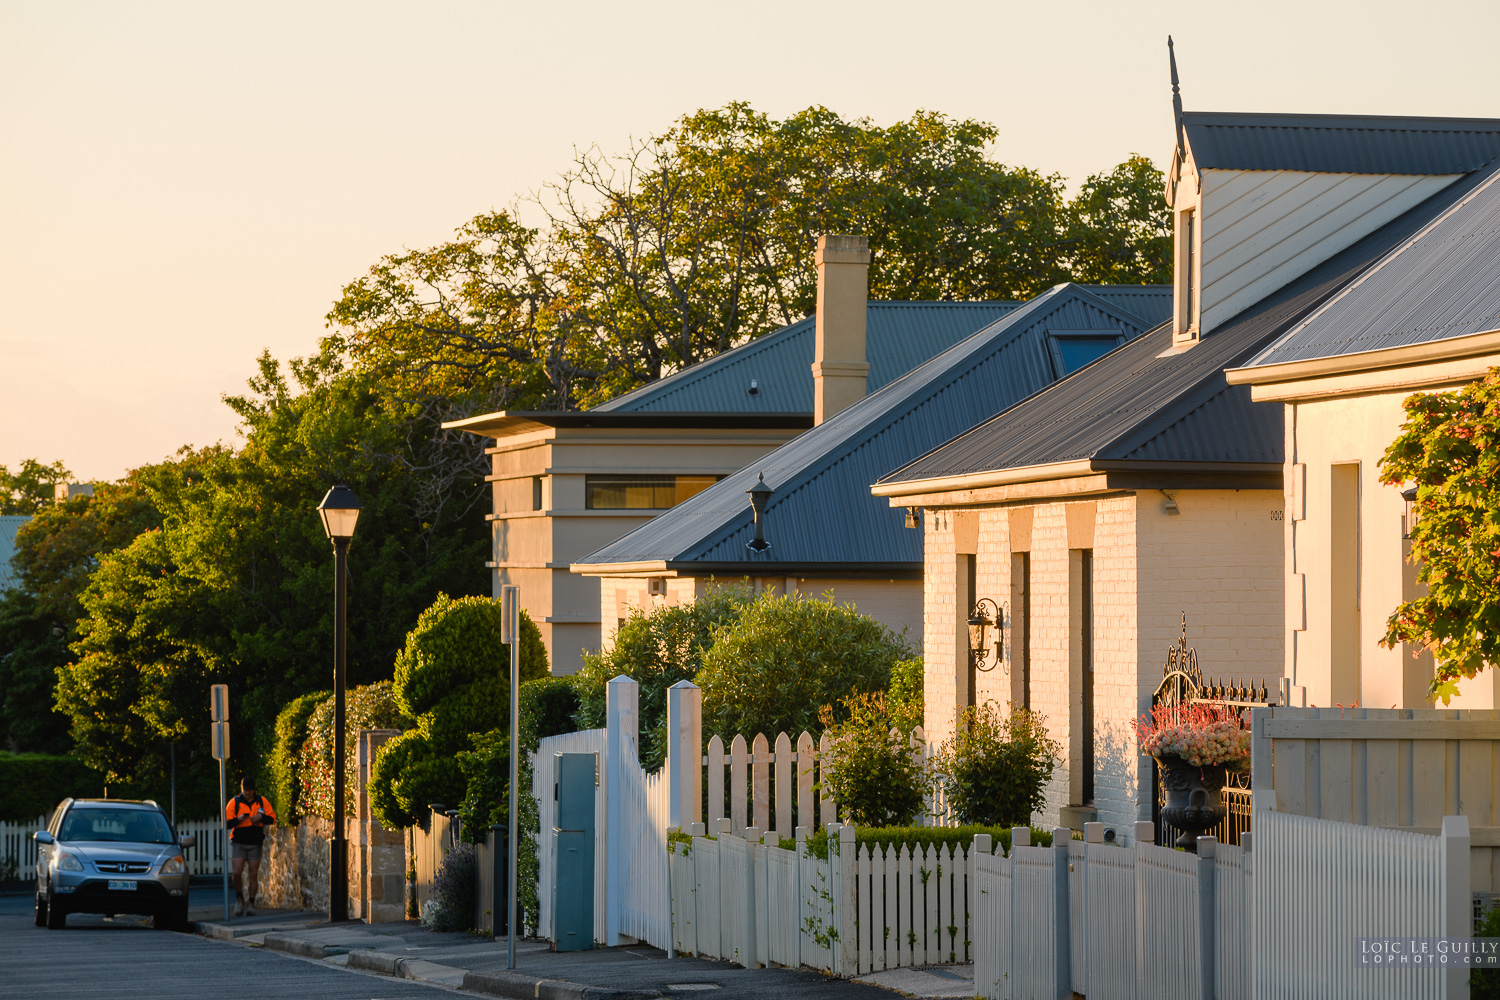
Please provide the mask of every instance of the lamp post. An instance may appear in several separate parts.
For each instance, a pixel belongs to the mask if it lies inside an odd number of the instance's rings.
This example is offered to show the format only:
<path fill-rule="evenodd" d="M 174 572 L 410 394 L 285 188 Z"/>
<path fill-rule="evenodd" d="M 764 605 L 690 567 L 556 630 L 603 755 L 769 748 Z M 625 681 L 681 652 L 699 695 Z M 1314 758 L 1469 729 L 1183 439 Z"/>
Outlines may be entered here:
<path fill-rule="evenodd" d="M 334 922 L 348 920 L 348 891 L 347 842 L 345 836 L 345 702 L 347 571 L 348 550 L 360 511 L 360 505 L 354 493 L 344 485 L 334 485 L 324 497 L 318 508 L 326 532 L 335 549 L 336 597 L 334 689 L 334 822 L 330 848 L 330 878 L 329 921 Z"/>

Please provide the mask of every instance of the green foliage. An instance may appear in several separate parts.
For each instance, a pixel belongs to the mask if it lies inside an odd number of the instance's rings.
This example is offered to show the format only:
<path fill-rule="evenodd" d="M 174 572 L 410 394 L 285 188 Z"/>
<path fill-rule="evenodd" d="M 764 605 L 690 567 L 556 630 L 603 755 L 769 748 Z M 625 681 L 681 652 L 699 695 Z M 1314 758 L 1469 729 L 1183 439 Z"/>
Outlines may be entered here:
<path fill-rule="evenodd" d="M 925 697 L 924 674 L 924 662 L 921 655 L 899 661 L 893 665 L 885 700 L 889 713 L 890 725 L 903 732 L 909 733 L 915 728 L 924 724 Z"/>
<path fill-rule="evenodd" d="M 575 676 L 547 676 L 528 681 L 522 685 L 519 694 L 519 745 L 528 753 L 536 752 L 541 738 L 577 731 L 575 717 L 579 709 L 580 700 Z"/>
<path fill-rule="evenodd" d="M 878 299 L 1026 299 L 1077 273 L 1085 280 L 1156 281 L 1167 271 L 1161 237 L 1167 216 L 1159 173 L 1139 156 L 1086 181 L 1079 199 L 1065 203 L 1063 178 L 997 162 L 987 154 L 999 131 L 991 124 L 924 111 L 886 127 L 814 106 L 778 121 L 740 102 L 687 115 L 615 157 L 591 148 L 529 204 L 478 215 L 441 246 L 389 255 L 345 288 L 327 318 L 335 329 L 324 350 L 407 390 L 464 397 L 478 384 L 494 388 L 497 408 L 575 409 L 589 406 L 801 318 L 813 309 L 816 291 L 815 244 L 821 233 L 867 234 L 873 254 L 869 294 Z"/>
<path fill-rule="evenodd" d="M 63 753 L 73 746 L 68 734 L 69 719 L 52 708 L 52 692 L 56 682 L 55 669 L 69 660 L 65 626 L 40 613 L 36 597 L 22 588 L 0 592 L 0 747 L 18 752 Z"/>
<path fill-rule="evenodd" d="M 734 622 L 716 631 L 714 645 L 705 652 L 697 683 L 702 687 L 704 736 L 717 734 L 727 741 L 735 734 L 774 736 L 782 731 L 793 737 L 805 730 L 817 735 L 822 731 L 819 715 L 822 706 L 833 706 L 827 720 L 834 724 L 848 716 L 843 700 L 854 693 L 884 690 L 889 684 L 893 665 L 912 654 L 905 642 L 873 618 L 859 614 L 854 605 L 835 603 L 831 594 L 819 600 L 798 593 L 782 597 L 762 591 Z"/>
<path fill-rule="evenodd" d="M 509 646 L 500 642 L 503 618 L 499 604 L 483 597 L 454 599 L 440 593 L 436 601 L 420 616 L 396 662 L 394 696 L 402 712 L 416 721 L 416 728 L 388 744 L 379 755 L 372 779 L 372 806 L 383 823 L 394 828 L 419 823 L 434 802 L 452 806 L 464 800 L 468 781 L 457 756 L 473 749 L 472 737 L 509 727 Z M 521 614 L 520 670 L 522 683 L 547 676 L 547 659 L 539 631 L 524 610 Z"/>
<path fill-rule="evenodd" d="M 920 757 L 914 753 L 908 736 L 893 728 L 883 693 L 853 695 L 842 700 L 846 718 L 841 722 L 833 722 L 833 706 L 826 707 L 823 718 L 830 741 L 821 769 L 823 794 L 831 794 L 838 806 L 841 820 L 860 826 L 907 826 L 920 814 L 932 781 Z"/>
<path fill-rule="evenodd" d="M 78 759 L 66 756 L 30 753 L 18 754 L 0 750 L 0 822 L 30 822 L 49 812 L 66 797 L 88 797 L 100 795 L 103 789 L 103 777 Z"/>
<path fill-rule="evenodd" d="M 509 802 L 510 733 L 497 728 L 488 732 L 471 735 L 472 750 L 458 752 L 457 760 L 465 782 L 465 794 L 458 806 L 464 837 L 471 843 L 480 843 L 492 825 L 508 824 Z"/>
<path fill-rule="evenodd" d="M 637 681 L 639 685 L 639 758 L 646 771 L 658 770 L 666 758 L 666 705 L 668 688 L 681 681 L 697 679 L 706 653 L 723 627 L 733 624 L 753 598 L 748 586 L 722 585 L 711 587 L 694 602 L 680 605 L 654 605 L 648 612 L 634 607 L 623 625 L 617 629 L 612 647 L 605 653 L 585 653 L 583 667 L 574 677 L 579 700 L 578 719 L 580 729 L 602 728 L 606 722 L 606 690 L 608 682 L 621 674 Z"/>
<path fill-rule="evenodd" d="M 458 843 L 446 854 L 434 878 L 430 896 L 421 916 L 422 923 L 434 932 L 451 932 L 473 930 L 475 916 L 476 852 L 470 844 Z"/>
<path fill-rule="evenodd" d="M 291 700 L 276 718 L 273 747 L 266 768 L 270 778 L 268 789 L 273 805 L 277 808 L 280 822 L 285 825 L 296 825 L 302 816 L 301 803 L 302 776 L 300 758 L 302 748 L 308 739 L 310 719 L 320 702 L 329 697 L 329 692 L 323 691 L 303 695 Z"/>
<path fill-rule="evenodd" d="M 307 736 L 297 756 L 298 789 L 297 802 L 299 815 L 333 818 L 334 748 L 334 697 L 328 694 L 313 708 L 306 721 Z M 345 765 L 346 815 L 355 815 L 355 797 L 352 790 L 358 788 L 357 742 L 360 729 L 400 729 L 410 724 L 396 705 L 391 682 L 384 681 L 347 690 L 345 702 Z"/>
<path fill-rule="evenodd" d="M 1500 969 L 1476 969 L 1471 971 L 1469 983 L 1471 1000 L 1500 1000 Z M 1500 938 L 1500 907 L 1492 906 L 1483 916 L 1476 926 L 1474 936 L 1486 938 Z"/>
<path fill-rule="evenodd" d="M 960 717 L 953 736 L 941 746 L 936 768 L 945 775 L 947 799 L 961 823 L 1013 826 L 1028 825 L 1032 814 L 1045 803 L 1045 786 L 1060 755 L 1060 746 L 1047 735 L 1044 716 L 1013 704 L 1005 715 L 993 703 L 967 708 Z"/>
<path fill-rule="evenodd" d="M 5 465 L 0 465 L 0 515 L 34 515 L 54 502 L 54 487 L 58 484 L 69 482 L 73 476 L 59 460 L 45 466 L 35 459 L 25 459 L 14 474 Z"/>
<path fill-rule="evenodd" d="M 861 849 L 866 847 L 887 849 L 894 845 L 911 845 L 919 851 L 924 846 L 963 848 L 970 848 L 976 834 L 989 834 L 993 839 L 993 849 L 1009 856 L 1012 840 L 1012 828 L 1008 826 L 989 826 L 972 824 L 955 827 L 855 827 L 855 845 Z M 826 861 L 828 849 L 828 834 L 826 829 L 818 829 L 808 839 L 808 851 L 818 858 Z M 1031 827 L 1031 842 L 1033 846 L 1051 847 L 1053 841 L 1052 831 Z M 785 849 L 795 849 L 795 842 L 783 838 L 778 845 Z"/>
<path fill-rule="evenodd" d="M 1436 664 L 1430 694 L 1447 704 L 1464 678 L 1472 678 L 1489 663 L 1500 662 L 1500 572 L 1496 566 L 1500 547 L 1500 369 L 1493 369 L 1483 378 L 1451 393 L 1417 393 L 1406 398 L 1403 428 L 1380 462 L 1380 480 L 1389 486 L 1416 485 L 1410 556 L 1426 594 L 1398 606 L 1390 616 L 1382 643 L 1392 649 L 1403 642 L 1432 653 Z"/>

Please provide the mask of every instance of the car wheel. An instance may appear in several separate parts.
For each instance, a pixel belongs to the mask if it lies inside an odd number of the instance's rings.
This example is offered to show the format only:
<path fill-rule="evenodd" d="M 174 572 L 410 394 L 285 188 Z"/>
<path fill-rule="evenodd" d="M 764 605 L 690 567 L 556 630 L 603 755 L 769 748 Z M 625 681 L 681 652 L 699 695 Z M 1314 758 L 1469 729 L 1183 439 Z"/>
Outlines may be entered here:
<path fill-rule="evenodd" d="M 188 902 L 185 898 L 179 902 L 171 902 L 153 915 L 153 926 L 157 929 L 175 931 L 185 931 L 188 923 Z"/>
<path fill-rule="evenodd" d="M 39 889 L 35 895 L 35 925 L 39 927 L 43 927 L 47 925 L 48 909 L 48 905 L 46 899 Z"/>
<path fill-rule="evenodd" d="M 55 930 L 66 928 L 67 911 L 60 904 L 58 900 L 49 899 L 45 923 L 48 929 Z"/>

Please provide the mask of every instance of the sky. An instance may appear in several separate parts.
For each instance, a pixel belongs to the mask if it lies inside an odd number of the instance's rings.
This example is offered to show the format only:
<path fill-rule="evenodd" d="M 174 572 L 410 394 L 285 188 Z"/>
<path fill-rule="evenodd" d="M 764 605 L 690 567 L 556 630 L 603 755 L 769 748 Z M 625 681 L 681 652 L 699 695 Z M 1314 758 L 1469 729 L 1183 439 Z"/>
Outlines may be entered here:
<path fill-rule="evenodd" d="M 263 349 L 282 359 L 313 353 L 338 290 L 387 254 L 444 242 L 462 222 L 543 184 L 569 166 L 576 146 L 617 151 L 694 110 L 743 100 L 777 118 L 817 103 L 885 126 L 923 108 L 998 125 L 995 159 L 1081 180 L 1139 151 L 1165 166 L 1173 142 L 1165 36 L 1175 36 L 1185 106 L 1190 110 L 1500 117 L 1500 73 L 1493 56 L 1500 4 L 1281 1 L 1229 4 L 928 2 L 599 3 L 385 2 L 212 3 L 0 0 L 0 465 L 61 460 L 82 480 L 107 480 L 187 446 L 237 441 L 236 421 L 221 396 L 241 392 Z"/>

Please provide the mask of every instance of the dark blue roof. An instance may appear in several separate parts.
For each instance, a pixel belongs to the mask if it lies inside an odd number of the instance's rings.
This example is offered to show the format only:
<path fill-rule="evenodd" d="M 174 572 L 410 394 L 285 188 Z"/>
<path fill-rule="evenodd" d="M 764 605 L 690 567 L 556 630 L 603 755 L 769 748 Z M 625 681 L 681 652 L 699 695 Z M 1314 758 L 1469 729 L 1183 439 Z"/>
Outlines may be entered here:
<path fill-rule="evenodd" d="M 1427 343 L 1500 329 L 1500 168 L 1490 168 L 1451 209 L 1399 247 L 1357 281 L 1250 361 L 1250 368 Z"/>
<path fill-rule="evenodd" d="M 882 479 L 881 486 L 1088 460 L 1103 469 L 1211 468 L 1216 465 L 1238 467 L 1254 475 L 1280 466 L 1284 452 L 1282 403 L 1252 403 L 1249 385 L 1229 385 L 1223 369 L 1240 366 L 1341 291 L 1352 286 L 1395 249 L 1462 200 L 1475 184 L 1469 178 L 1434 196 L 1221 325 L 1188 350 L 1173 354 L 1171 328 L 1166 325 L 1120 348 L 1086 368 L 1001 413 Z"/>
<path fill-rule="evenodd" d="M 976 424 L 1004 406 L 1033 394 L 1056 378 L 1048 331 L 1099 330 L 1135 338 L 1160 321 L 1160 314 L 1147 319 L 1129 313 L 1087 287 L 1062 284 L 1012 311 L 983 330 L 735 474 L 574 564 L 593 567 L 635 563 L 665 563 L 667 567 L 705 572 L 800 572 L 815 567 L 854 567 L 873 571 L 909 571 L 921 566 L 921 533 L 904 528 L 903 515 L 869 493 L 869 485 L 892 469 Z M 753 535 L 746 491 L 761 473 L 773 489 L 766 515 L 767 553 L 753 554 L 744 547 Z"/>
<path fill-rule="evenodd" d="M 667 411 L 773 413 L 813 413 L 814 318 L 810 318 L 763 336 L 593 408 L 592 413 Z M 871 366 L 866 386 L 872 394 L 1020 306 L 1015 302 L 871 301 L 867 308 L 866 355 Z M 1088 286 L 1105 299 L 1139 317 L 1158 322 L 1170 312 L 1172 292 L 1169 286 Z M 748 393 L 753 379 L 758 393 Z"/>
<path fill-rule="evenodd" d="M 1324 172 L 1429 175 L 1461 174 L 1476 171 L 1500 156 L 1500 120 L 1377 116 L 1186 112 L 1183 116 L 1184 131 L 1196 165 L 1201 169 L 1288 170 Z"/>

